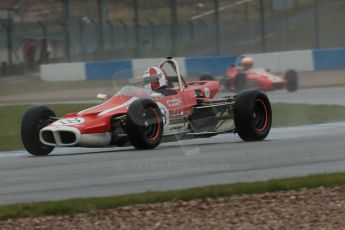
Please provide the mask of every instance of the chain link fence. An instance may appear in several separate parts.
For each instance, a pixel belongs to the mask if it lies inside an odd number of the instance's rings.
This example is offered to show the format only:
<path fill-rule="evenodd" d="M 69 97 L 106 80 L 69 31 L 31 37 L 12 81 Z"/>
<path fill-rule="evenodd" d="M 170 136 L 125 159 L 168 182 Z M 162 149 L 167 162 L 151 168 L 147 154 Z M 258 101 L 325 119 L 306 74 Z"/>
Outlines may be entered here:
<path fill-rule="evenodd" d="M 12 69 L 27 71 L 28 56 L 27 47 L 29 41 L 33 41 L 34 60 L 37 68 L 38 64 L 43 63 L 74 61 L 72 62 L 112 59 L 123 59 L 137 57 L 155 57 L 172 55 L 177 56 L 219 55 L 305 49 L 345 47 L 345 27 L 341 25 L 345 18 L 345 0 L 208 0 L 127 0 L 121 1 L 99 0 L 51 0 L 47 1 L 23 0 L 13 5 L 13 1 L 4 1 L 0 3 L 0 58 L 2 73 L 9 72 L 10 67 L 14 65 L 24 67 Z"/>

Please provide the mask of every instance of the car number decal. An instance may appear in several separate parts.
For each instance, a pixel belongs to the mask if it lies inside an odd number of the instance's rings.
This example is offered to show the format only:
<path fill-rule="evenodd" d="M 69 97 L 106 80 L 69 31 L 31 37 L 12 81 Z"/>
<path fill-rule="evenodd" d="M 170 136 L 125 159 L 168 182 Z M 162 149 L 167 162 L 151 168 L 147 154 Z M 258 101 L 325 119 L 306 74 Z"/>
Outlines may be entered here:
<path fill-rule="evenodd" d="M 168 126 L 169 124 L 169 110 L 161 103 L 157 102 L 158 107 L 160 108 L 163 120 L 164 127 Z"/>
<path fill-rule="evenodd" d="M 210 89 L 206 87 L 204 88 L 205 96 L 206 97 L 208 97 L 206 98 L 210 97 Z"/>
<path fill-rule="evenodd" d="M 85 119 L 80 117 L 75 117 L 77 118 L 71 118 L 61 119 L 53 123 L 52 125 L 58 126 L 62 126 L 75 125 L 81 124 L 85 122 Z"/>

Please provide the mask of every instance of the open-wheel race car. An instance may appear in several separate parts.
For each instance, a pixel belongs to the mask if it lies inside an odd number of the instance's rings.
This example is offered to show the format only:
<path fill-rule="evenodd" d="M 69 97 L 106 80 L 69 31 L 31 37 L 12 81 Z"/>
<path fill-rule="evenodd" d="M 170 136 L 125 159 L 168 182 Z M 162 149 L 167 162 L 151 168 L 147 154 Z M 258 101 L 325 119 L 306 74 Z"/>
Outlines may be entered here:
<path fill-rule="evenodd" d="M 226 70 L 225 77 L 220 80 L 227 90 L 231 91 L 234 90 L 238 92 L 244 89 L 251 88 L 256 88 L 260 89 L 264 91 L 271 91 L 278 90 L 286 88 L 290 92 L 295 92 L 298 88 L 298 75 L 296 71 L 292 69 L 287 70 L 283 76 L 276 74 L 272 73 L 270 70 L 262 68 L 253 68 L 253 60 L 249 57 L 245 57 L 241 56 L 236 60 L 235 64 L 231 66 Z M 200 78 L 200 80 L 212 80 L 215 78 L 213 76 L 204 74 Z"/>
<path fill-rule="evenodd" d="M 72 147 L 76 146 L 86 147 L 133 146 L 138 149 L 153 149 L 162 142 L 169 141 L 177 141 L 182 139 L 208 137 L 224 133 L 238 133 L 241 138 L 246 141 L 257 141 L 265 139 L 271 128 L 272 115 L 270 102 L 266 95 L 258 90 L 246 90 L 235 96 L 228 96 L 221 98 L 214 98 L 220 86 L 218 81 L 192 81 L 188 82 L 181 76 L 178 64 L 173 58 L 165 58 L 158 67 L 148 67 L 140 77 L 143 87 L 128 85 L 121 88 L 115 95 L 108 99 L 103 94 L 98 97 L 104 99 L 103 103 L 76 113 L 70 113 L 58 119 L 51 109 L 45 106 L 32 106 L 23 116 L 21 127 L 21 136 L 25 149 L 31 154 L 41 156 L 50 154 L 56 146 Z"/>

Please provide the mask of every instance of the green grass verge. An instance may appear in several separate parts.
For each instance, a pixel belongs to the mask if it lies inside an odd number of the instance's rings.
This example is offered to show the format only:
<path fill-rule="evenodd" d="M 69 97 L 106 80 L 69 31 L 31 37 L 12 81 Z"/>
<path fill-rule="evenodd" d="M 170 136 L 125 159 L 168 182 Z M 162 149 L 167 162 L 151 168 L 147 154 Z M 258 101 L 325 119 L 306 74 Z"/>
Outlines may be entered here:
<path fill-rule="evenodd" d="M 327 105 L 314 105 L 292 104 L 279 103 L 277 104 L 272 104 L 273 116 L 273 127 L 279 127 L 311 124 L 315 124 L 339 121 L 345 121 L 345 106 Z M 29 107 L 28 105 L 19 105 L 17 106 L 6 106 L 0 107 L 0 125 L 1 129 L 0 136 L 0 150 L 10 150 L 22 148 L 20 133 L 20 126 L 22 117 L 24 113 Z M 81 104 L 77 105 L 49 105 L 57 114 L 59 116 L 75 111 L 79 111 L 93 105 L 90 104 Z"/>
<path fill-rule="evenodd" d="M 278 127 L 293 126 L 302 125 L 319 124 L 324 123 L 345 121 L 345 106 L 331 105 L 317 105 L 295 104 L 278 103 L 272 104 L 273 118 L 273 127 Z"/>
<path fill-rule="evenodd" d="M 0 206 L 0 220 L 12 218 L 33 217 L 51 215 L 62 215 L 73 214 L 103 209 L 109 209 L 124 206 L 139 204 L 158 203 L 170 201 L 182 200 L 186 201 L 196 199 L 200 199 L 222 197 L 230 196 L 240 194 L 254 194 L 259 193 L 281 191 L 304 188 L 313 188 L 321 186 L 327 187 L 334 186 L 341 186 L 345 185 L 345 173 L 333 173 L 331 174 L 321 174 L 308 176 L 283 179 L 278 179 L 266 181 L 247 183 L 239 183 L 224 185 L 217 185 L 178 190 L 159 192 L 149 192 L 134 194 L 108 197 L 75 199 L 60 201 L 41 202 L 26 204 L 19 204 Z"/>
<path fill-rule="evenodd" d="M 26 110 L 31 106 L 29 105 L 17 105 L 13 106 L 6 106 L 0 107 L 0 125 L 1 129 L 0 136 L 0 150 L 11 150 L 21 148 L 23 148 L 21 141 L 20 134 L 21 119 Z M 75 111 L 79 111 L 88 107 L 93 106 L 89 104 L 81 104 L 79 105 L 49 105 L 57 114 L 59 116 Z"/>

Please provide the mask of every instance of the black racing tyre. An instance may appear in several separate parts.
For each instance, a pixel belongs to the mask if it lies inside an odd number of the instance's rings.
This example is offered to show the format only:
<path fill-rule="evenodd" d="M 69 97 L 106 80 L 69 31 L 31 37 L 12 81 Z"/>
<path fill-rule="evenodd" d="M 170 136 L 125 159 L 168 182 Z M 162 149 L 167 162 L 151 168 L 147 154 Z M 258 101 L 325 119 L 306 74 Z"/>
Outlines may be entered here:
<path fill-rule="evenodd" d="M 164 127 L 162 115 L 160 110 L 156 103 L 150 99 L 140 99 L 135 101 L 129 106 L 127 114 L 127 120 L 126 129 L 129 140 L 133 146 L 137 149 L 152 149 L 159 145 L 161 141 Z"/>
<path fill-rule="evenodd" d="M 248 141 L 257 141 L 262 140 L 266 138 L 271 128 L 272 119 L 272 115 L 271 106 L 268 97 L 262 92 L 258 90 L 249 89 L 243 91 L 237 96 L 234 107 L 234 118 L 236 130 L 239 135 L 243 140 Z"/>
<path fill-rule="evenodd" d="M 53 151 L 54 147 L 52 146 L 48 146 L 40 142 L 39 135 L 40 130 L 51 123 L 53 117 L 56 117 L 55 113 L 49 108 L 45 106 L 34 106 L 26 111 L 22 119 L 21 128 L 21 136 L 22 142 L 26 150 L 31 154 L 37 156 L 45 156 L 49 154 Z"/>
<path fill-rule="evenodd" d="M 286 88 L 289 92 L 293 92 L 297 90 L 298 88 L 298 75 L 296 71 L 291 69 L 289 70 L 285 73 L 285 78 L 287 82 L 286 84 Z"/>
<path fill-rule="evenodd" d="M 212 81 L 215 80 L 213 76 L 208 74 L 206 74 L 201 76 L 200 75 L 200 79 L 201 81 L 212 80 Z"/>
<path fill-rule="evenodd" d="M 239 92 L 245 89 L 247 84 L 246 74 L 241 72 L 239 73 L 237 73 L 235 77 L 235 89 Z"/>

